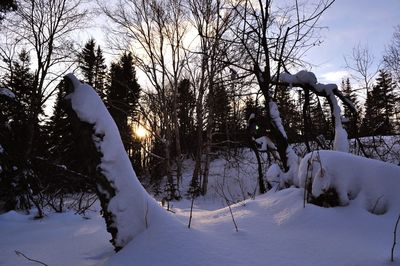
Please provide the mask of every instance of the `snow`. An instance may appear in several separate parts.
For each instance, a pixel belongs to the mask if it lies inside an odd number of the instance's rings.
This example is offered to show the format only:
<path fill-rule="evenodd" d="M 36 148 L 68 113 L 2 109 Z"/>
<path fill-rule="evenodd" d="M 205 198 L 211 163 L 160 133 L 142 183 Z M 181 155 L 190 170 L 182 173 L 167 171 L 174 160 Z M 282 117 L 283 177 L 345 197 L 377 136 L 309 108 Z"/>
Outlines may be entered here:
<path fill-rule="evenodd" d="M 30 258 L 42 261 L 50 265 L 108 265 L 112 266 L 125 265 L 205 265 L 312 265 L 399 265 L 400 257 L 400 247 L 395 247 L 395 263 L 389 262 L 392 244 L 394 224 L 399 213 L 399 166 L 335 151 L 321 151 L 306 155 L 300 164 L 299 173 L 307 172 L 306 161 L 311 158 L 314 181 L 313 194 L 318 195 L 328 184 L 334 186 L 351 195 L 346 207 L 324 208 L 309 204 L 303 208 L 304 189 L 293 187 L 277 191 L 275 187 L 266 194 L 231 205 L 232 211 L 240 232 L 235 231 L 229 209 L 217 201 L 217 185 L 223 177 L 228 190 L 235 194 L 234 186 L 239 178 L 234 173 L 248 165 L 248 169 L 240 173 L 242 185 L 245 191 L 251 191 L 256 183 L 256 164 L 250 164 L 254 159 L 250 150 L 243 153 L 238 170 L 233 165 L 235 160 L 218 159 L 211 162 L 209 194 L 195 200 L 191 229 L 187 228 L 190 210 L 190 200 L 186 199 L 171 203 L 175 218 L 173 222 L 167 220 L 149 228 L 136 236 L 119 253 L 114 253 L 103 220 L 98 212 L 89 213 L 85 219 L 70 212 L 59 214 L 50 214 L 42 220 L 33 220 L 33 215 L 25 215 L 11 211 L 0 216 L 0 265 L 15 266 L 33 265 L 21 256 L 16 255 L 15 250 L 20 251 Z M 387 211 L 381 215 L 371 213 L 371 197 L 385 195 L 381 202 L 387 202 Z M 190 181 L 193 161 L 184 161 L 183 185 L 186 189 Z M 329 176 L 329 182 L 322 182 L 317 174 L 323 165 L 324 178 Z M 373 201 L 377 214 L 382 205 Z M 280 167 L 269 167 L 268 173 L 274 169 L 279 175 Z M 299 176 L 298 183 L 303 184 L 305 176 Z"/>
<path fill-rule="evenodd" d="M 262 137 L 256 139 L 255 141 L 261 146 L 260 151 L 265 151 L 269 150 L 276 151 L 277 149 L 275 145 L 270 138 L 266 136 L 262 136 Z"/>
<path fill-rule="evenodd" d="M 330 101 L 332 105 L 332 115 L 334 116 L 335 128 L 334 149 L 338 151 L 348 152 L 349 150 L 348 136 L 342 124 L 341 111 L 340 107 L 334 94 L 334 90 L 335 92 L 340 93 L 336 84 L 324 84 L 318 83 L 317 79 L 314 73 L 303 70 L 293 75 L 286 73 L 280 73 L 280 81 L 288 84 L 291 86 L 309 86 L 313 88 L 317 92 L 325 94 Z"/>
<path fill-rule="evenodd" d="M 290 147 L 287 152 L 290 169 L 288 173 L 283 173 L 277 164 L 270 166 L 266 174 L 268 180 L 273 180 L 275 187 L 263 195 L 259 195 L 254 198 L 249 194 L 257 188 L 257 165 L 251 150 L 242 151 L 242 157 L 218 158 L 210 163 L 209 194 L 195 200 L 191 229 L 187 228 L 191 203 L 189 199 L 171 203 L 174 213 L 166 213 L 139 183 L 123 148 L 117 128 L 100 99 L 91 87 L 81 83 L 73 75 L 68 76 L 74 82 L 75 91 L 68 98 L 80 119 L 94 125 L 95 132 L 93 139 L 103 155 L 99 168 L 113 185 L 117 193 L 108 206 L 116 216 L 117 225 L 121 230 L 118 240 L 125 248 L 115 254 L 99 210 L 89 213 L 85 218 L 70 211 L 60 214 L 50 213 L 42 220 L 34 220 L 32 215 L 26 215 L 13 211 L 0 215 L 0 265 L 14 266 L 35 265 L 18 253 L 50 265 L 108 265 L 112 266 L 137 265 L 223 265 L 274 265 L 278 266 L 289 265 L 400 265 L 400 247 L 395 247 L 395 264 L 389 262 L 393 239 L 394 224 L 400 212 L 400 166 L 336 151 L 320 151 L 307 154 L 301 161 Z M 318 196 L 329 188 L 335 188 L 344 207 L 324 208 L 309 204 L 303 207 L 305 179 L 312 181 L 312 195 Z M 182 191 L 188 190 L 193 168 L 193 162 L 185 160 L 182 187 Z M 240 199 L 247 199 L 227 207 L 222 205 L 221 190 L 230 196 L 229 202 L 233 203 Z M 292 187 L 280 190 L 275 184 L 284 181 L 293 183 Z M 295 78 L 313 82 L 313 76 L 303 73 Z M 234 228 L 230 209 L 238 226 L 238 233 Z"/>
<path fill-rule="evenodd" d="M 36 265 L 15 254 L 14 250 L 20 251 L 31 258 L 39 260 L 50 265 L 68 266 L 73 265 L 174 265 L 178 266 L 183 265 L 273 265 L 363 265 L 367 266 L 386 265 L 399 265 L 389 263 L 395 219 L 393 215 L 375 215 L 365 211 L 353 203 L 346 207 L 332 208 L 322 208 L 309 204 L 303 209 L 303 189 L 291 188 L 276 192 L 272 190 L 266 194 L 231 207 L 240 232 L 235 231 L 228 208 L 209 210 L 199 209 L 196 200 L 191 230 L 186 227 L 190 209 L 190 200 L 185 200 L 175 203 L 175 215 L 180 222 L 174 226 L 166 225 L 144 231 L 119 252 L 115 254 L 107 240 L 108 236 L 104 228 L 104 224 L 100 216 L 95 214 L 88 220 L 70 213 L 50 215 L 43 220 L 32 220 L 32 217 L 12 212 L 0 215 L 0 264 L 10 266 Z M 399 249 L 396 245 L 395 262 L 400 262 Z"/>
<path fill-rule="evenodd" d="M 348 205 L 352 199 L 356 199 L 365 210 L 378 214 L 382 214 L 388 211 L 396 214 L 400 214 L 400 167 L 393 164 L 340 152 L 332 151 L 318 151 L 309 154 L 304 157 L 300 164 L 298 177 L 300 185 L 304 187 L 307 178 L 312 184 L 312 194 L 317 197 L 329 188 L 333 188 L 337 191 L 341 205 Z"/>
<path fill-rule="evenodd" d="M 275 123 L 275 124 L 278 128 L 278 129 L 285 138 L 287 139 L 287 135 L 284 129 L 280 115 L 277 104 L 275 102 L 271 101 L 269 103 L 269 109 L 271 118 Z"/>
<path fill-rule="evenodd" d="M 71 73 L 66 76 L 72 81 L 74 88 L 74 92 L 66 96 L 66 99 L 70 99 L 73 110 L 76 112 L 80 120 L 94 125 L 95 131 L 93 135 L 93 139 L 97 148 L 102 154 L 100 168 L 102 173 L 112 185 L 116 191 L 116 195 L 109 202 L 108 209 L 114 216 L 118 230 L 116 241 L 117 246 L 123 247 L 137 235 L 153 225 L 170 220 L 166 213 L 152 197 L 150 197 L 138 180 L 123 146 L 119 132 L 116 125 L 104 104 L 93 88 L 86 84 L 82 83 Z"/>
<path fill-rule="evenodd" d="M 14 98 L 16 97 L 14 93 L 10 90 L 6 88 L 0 88 L 0 95 L 6 96 L 6 97 L 10 98 Z"/>

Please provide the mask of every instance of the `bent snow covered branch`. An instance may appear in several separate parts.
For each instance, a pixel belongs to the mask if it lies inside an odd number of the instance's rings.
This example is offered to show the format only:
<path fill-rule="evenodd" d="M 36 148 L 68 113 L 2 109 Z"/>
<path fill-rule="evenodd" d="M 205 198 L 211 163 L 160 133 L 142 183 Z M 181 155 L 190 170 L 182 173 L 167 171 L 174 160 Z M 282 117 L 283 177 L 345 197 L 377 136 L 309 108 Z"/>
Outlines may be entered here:
<path fill-rule="evenodd" d="M 400 168 L 396 165 L 376 160 L 366 158 L 346 153 L 334 151 L 318 151 L 306 155 L 302 160 L 299 167 L 298 176 L 298 182 L 302 188 L 306 184 L 312 184 L 311 189 L 312 195 L 316 198 L 328 193 L 333 190 L 337 193 L 338 201 L 339 205 L 348 205 L 352 199 L 359 202 L 361 206 L 370 212 L 376 214 L 382 214 L 389 212 L 396 214 L 400 212 L 400 197 L 398 192 L 400 191 Z"/>
<path fill-rule="evenodd" d="M 354 113 L 356 113 L 356 110 L 352 102 L 343 95 L 339 90 L 336 84 L 322 84 L 317 82 L 317 79 L 314 73 L 305 71 L 301 71 L 296 74 L 292 75 L 288 73 L 281 73 L 279 79 L 279 83 L 283 85 L 290 86 L 300 87 L 306 90 L 309 90 L 315 93 L 316 95 L 325 97 L 328 101 L 332 112 L 332 117 L 335 127 L 335 132 L 334 149 L 340 151 L 348 152 L 349 146 L 347 137 L 347 133 L 343 127 L 341 117 L 341 110 L 336 97 L 342 100 L 343 103 Z"/>
<path fill-rule="evenodd" d="M 106 222 L 108 232 L 112 235 L 112 243 L 117 251 L 122 248 L 137 235 L 158 221 L 165 220 L 167 214 L 145 190 L 138 180 L 123 146 L 117 126 L 101 100 L 93 88 L 86 84 L 81 83 L 73 74 L 68 74 L 65 79 L 69 86 L 69 93 L 66 97 L 72 110 L 71 114 L 74 119 L 75 130 L 80 136 L 86 138 L 84 144 L 88 157 L 92 156 L 91 161 L 91 167 L 94 173 L 97 192 L 102 206 L 103 216 Z"/>

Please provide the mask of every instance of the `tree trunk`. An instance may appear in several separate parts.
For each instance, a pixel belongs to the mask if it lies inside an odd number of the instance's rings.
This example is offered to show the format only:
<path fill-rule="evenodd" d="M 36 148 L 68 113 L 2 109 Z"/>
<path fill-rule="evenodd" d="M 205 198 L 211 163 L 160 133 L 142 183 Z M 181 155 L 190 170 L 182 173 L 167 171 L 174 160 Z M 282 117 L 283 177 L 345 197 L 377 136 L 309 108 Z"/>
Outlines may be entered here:
<path fill-rule="evenodd" d="M 176 164 L 176 171 L 177 185 L 178 189 L 179 189 L 182 177 L 182 156 L 180 138 L 180 132 L 178 120 L 178 114 L 177 93 L 177 89 L 178 85 L 176 81 L 175 83 L 174 93 L 173 100 L 173 122 L 174 126 L 175 142 L 175 148 L 176 156 L 175 160 Z"/>

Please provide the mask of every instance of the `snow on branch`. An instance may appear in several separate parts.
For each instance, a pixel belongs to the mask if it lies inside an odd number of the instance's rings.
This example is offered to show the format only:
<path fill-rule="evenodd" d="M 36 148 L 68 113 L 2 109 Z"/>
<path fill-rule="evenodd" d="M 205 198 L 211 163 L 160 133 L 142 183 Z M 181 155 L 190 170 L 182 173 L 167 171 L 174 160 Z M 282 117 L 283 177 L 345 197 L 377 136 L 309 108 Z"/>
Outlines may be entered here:
<path fill-rule="evenodd" d="M 400 210 L 400 196 L 398 192 L 400 191 L 400 167 L 394 164 L 362 157 L 351 154 L 334 151 L 318 151 L 306 155 L 302 160 L 299 167 L 298 176 L 298 184 L 307 189 L 307 184 L 311 184 L 311 192 L 313 197 L 317 198 L 333 190 L 337 193 L 338 204 L 343 206 L 348 205 L 352 199 L 368 211 L 375 214 L 383 214 L 387 212 L 398 214 Z"/>
<path fill-rule="evenodd" d="M 167 214 L 145 190 L 139 181 L 135 173 L 122 143 L 119 131 L 115 123 L 104 104 L 93 88 L 86 84 L 82 83 L 72 74 L 68 74 L 65 78 L 70 88 L 71 92 L 66 96 L 66 100 L 69 100 L 73 110 L 82 124 L 91 129 L 91 140 L 97 150 L 96 152 L 100 154 L 96 177 L 97 193 L 100 199 L 103 210 L 103 215 L 106 221 L 107 229 L 112 235 L 112 242 L 116 251 L 120 250 L 138 234 L 157 223 L 164 222 L 168 219 Z"/>
<path fill-rule="evenodd" d="M 336 98 L 337 97 L 354 113 L 356 113 L 356 109 L 351 101 L 345 97 L 339 90 L 336 84 L 324 84 L 318 83 L 317 79 L 314 73 L 302 70 L 294 75 L 287 73 L 281 73 L 280 76 L 279 84 L 290 86 L 298 87 L 309 90 L 315 93 L 316 95 L 325 97 L 328 101 L 331 108 L 332 115 L 335 127 L 335 132 L 334 149 L 339 151 L 348 152 L 349 148 L 349 145 L 347 137 L 347 133 L 343 127 L 342 122 L 341 111 L 340 107 Z"/>

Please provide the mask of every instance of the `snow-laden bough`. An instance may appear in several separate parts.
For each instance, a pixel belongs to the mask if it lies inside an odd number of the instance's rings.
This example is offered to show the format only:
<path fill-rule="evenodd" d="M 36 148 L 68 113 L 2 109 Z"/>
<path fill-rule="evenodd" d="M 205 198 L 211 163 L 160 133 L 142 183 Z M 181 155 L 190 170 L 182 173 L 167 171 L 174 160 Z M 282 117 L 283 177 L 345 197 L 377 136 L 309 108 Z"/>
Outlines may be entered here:
<path fill-rule="evenodd" d="M 307 154 L 302 160 L 299 167 L 298 178 L 298 182 L 301 187 L 307 187 L 311 183 L 311 192 L 314 197 L 319 197 L 330 190 L 334 190 L 337 194 L 340 205 L 344 206 L 349 204 L 351 200 L 356 200 L 363 205 L 365 209 L 372 213 L 381 214 L 388 212 L 400 213 L 400 167 L 394 164 L 358 156 L 351 154 L 342 152 L 321 150 Z"/>
<path fill-rule="evenodd" d="M 323 96 L 327 99 L 332 111 L 332 115 L 335 128 L 334 149 L 338 151 L 349 152 L 349 145 L 347 137 L 347 133 L 342 124 L 341 110 L 336 97 L 340 98 L 345 105 L 351 110 L 355 113 L 356 109 L 351 101 L 345 97 L 343 95 L 338 89 L 337 84 L 324 84 L 318 83 L 317 79 L 314 73 L 303 70 L 293 75 L 286 73 L 281 73 L 279 82 L 280 82 L 289 86 L 299 87 L 310 90 L 319 96 Z"/>

